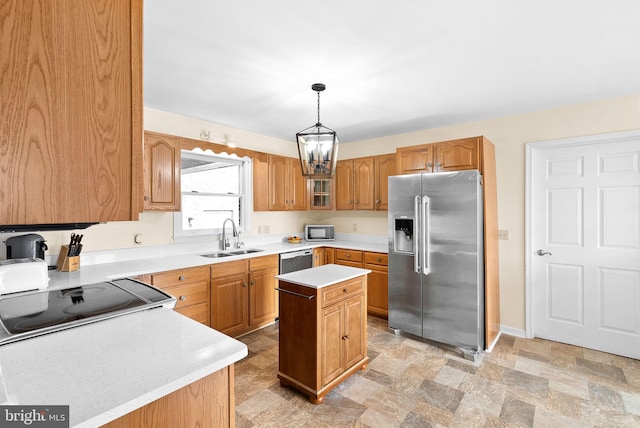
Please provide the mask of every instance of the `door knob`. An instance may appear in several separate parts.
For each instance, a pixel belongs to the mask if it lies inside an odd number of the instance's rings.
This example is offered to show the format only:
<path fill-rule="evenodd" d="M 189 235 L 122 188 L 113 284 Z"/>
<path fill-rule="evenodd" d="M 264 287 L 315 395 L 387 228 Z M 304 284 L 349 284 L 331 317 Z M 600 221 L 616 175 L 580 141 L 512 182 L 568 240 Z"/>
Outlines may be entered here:
<path fill-rule="evenodd" d="M 535 253 L 539 256 L 549 255 L 553 255 L 552 254 L 551 252 L 545 252 L 544 250 L 540 249 Z"/>

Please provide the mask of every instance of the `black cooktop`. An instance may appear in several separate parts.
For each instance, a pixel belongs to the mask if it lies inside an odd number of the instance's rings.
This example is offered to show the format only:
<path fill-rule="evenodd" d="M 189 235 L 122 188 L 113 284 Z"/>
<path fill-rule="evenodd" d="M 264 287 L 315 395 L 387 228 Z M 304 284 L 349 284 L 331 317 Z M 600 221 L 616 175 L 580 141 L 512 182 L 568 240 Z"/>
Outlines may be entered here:
<path fill-rule="evenodd" d="M 0 321 L 6 332 L 0 339 L 0 344 L 93 322 L 108 318 L 154 307 L 163 306 L 174 307 L 175 298 L 151 286 L 132 279 L 119 279 L 112 281 L 86 285 L 66 289 L 5 295 L 0 298 Z"/>

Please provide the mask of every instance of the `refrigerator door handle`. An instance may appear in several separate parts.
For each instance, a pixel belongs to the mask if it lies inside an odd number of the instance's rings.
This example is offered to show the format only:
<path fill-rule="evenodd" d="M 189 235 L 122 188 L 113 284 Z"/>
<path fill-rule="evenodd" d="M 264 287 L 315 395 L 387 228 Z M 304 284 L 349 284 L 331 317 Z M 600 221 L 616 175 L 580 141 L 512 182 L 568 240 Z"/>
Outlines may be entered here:
<path fill-rule="evenodd" d="M 427 276 L 430 273 L 429 256 L 430 249 L 429 248 L 430 237 L 429 222 L 429 198 L 423 195 L 421 205 L 421 235 L 422 273 Z"/>
<path fill-rule="evenodd" d="M 414 236 L 416 240 L 414 248 L 414 272 L 419 273 L 421 272 L 420 262 L 419 257 L 420 259 L 420 247 L 419 236 L 420 236 L 418 231 L 414 231 Z M 420 219 L 420 209 L 419 209 L 421 202 L 421 197 L 418 195 L 414 197 L 414 224 L 418 227 Z"/>

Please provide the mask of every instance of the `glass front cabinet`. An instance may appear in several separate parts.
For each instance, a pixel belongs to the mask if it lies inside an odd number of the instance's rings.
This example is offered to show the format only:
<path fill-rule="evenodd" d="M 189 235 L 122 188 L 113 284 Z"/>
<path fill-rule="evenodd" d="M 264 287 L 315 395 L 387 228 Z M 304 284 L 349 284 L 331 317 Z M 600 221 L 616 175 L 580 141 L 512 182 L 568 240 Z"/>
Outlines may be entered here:
<path fill-rule="evenodd" d="M 333 209 L 333 179 L 309 179 L 310 191 L 310 208 L 317 210 L 329 210 Z"/>

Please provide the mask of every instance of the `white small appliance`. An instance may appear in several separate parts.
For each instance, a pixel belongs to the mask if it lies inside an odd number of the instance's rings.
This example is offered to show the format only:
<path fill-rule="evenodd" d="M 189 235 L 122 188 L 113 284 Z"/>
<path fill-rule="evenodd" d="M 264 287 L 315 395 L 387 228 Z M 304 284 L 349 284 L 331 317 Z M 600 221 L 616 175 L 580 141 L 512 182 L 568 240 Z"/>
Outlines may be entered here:
<path fill-rule="evenodd" d="M 33 290 L 42 290 L 48 287 L 49 280 L 48 275 L 48 266 L 44 260 L 33 258 L 19 258 L 2 261 L 0 261 L 0 295 Z"/>

